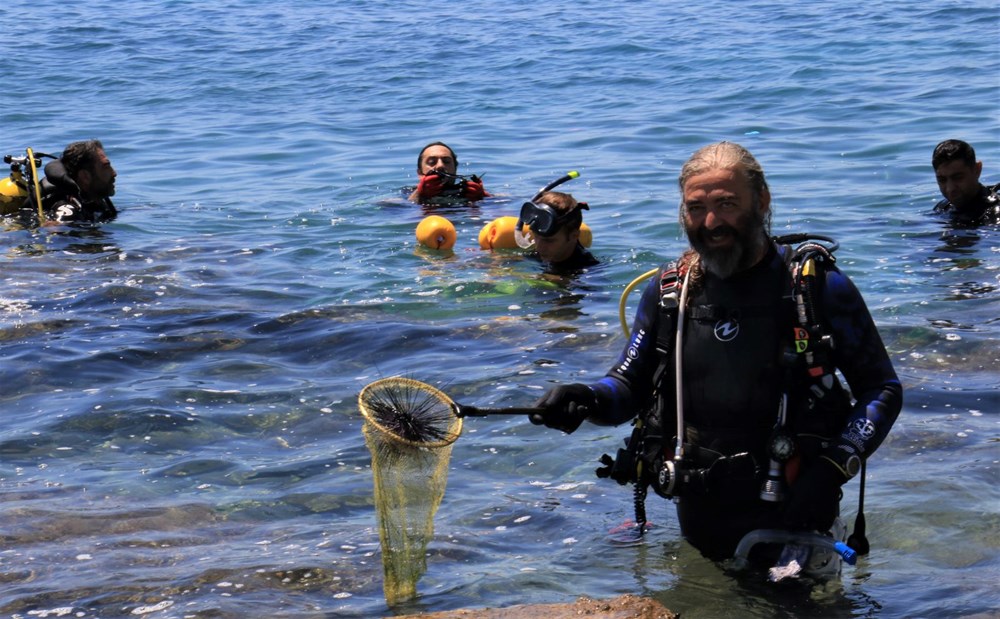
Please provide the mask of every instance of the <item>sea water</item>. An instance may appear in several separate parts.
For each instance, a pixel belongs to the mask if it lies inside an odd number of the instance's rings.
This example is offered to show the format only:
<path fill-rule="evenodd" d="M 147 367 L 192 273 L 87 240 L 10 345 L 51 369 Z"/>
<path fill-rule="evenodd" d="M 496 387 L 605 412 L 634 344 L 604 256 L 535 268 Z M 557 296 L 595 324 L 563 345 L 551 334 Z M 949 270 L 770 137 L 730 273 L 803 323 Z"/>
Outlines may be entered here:
<path fill-rule="evenodd" d="M 118 172 L 118 221 L 95 228 L 23 230 L 8 222 L 0 233 L 0 615 L 12 617 L 362 617 L 636 594 L 652 596 L 686 617 L 970 616 L 997 613 L 1000 573 L 998 462 L 1000 255 L 997 227 L 954 229 L 930 213 L 938 195 L 929 158 L 937 141 L 961 137 L 976 146 L 987 180 L 1000 181 L 1000 10 L 995 2 L 655 3 L 472 1 L 442 6 L 415 2 L 55 2 L 3 7 L 0 151 L 57 153 L 71 140 L 100 138 Z M 647 507 L 653 527 L 642 545 L 620 545 L 608 532 L 633 516 L 630 491 L 593 475 L 601 453 L 615 453 L 630 429 L 585 426 L 570 436 L 507 417 L 470 419 L 457 443 L 417 599 L 398 608 L 385 605 L 370 467 L 355 396 L 371 380 L 400 373 L 437 385 L 461 402 L 479 406 L 526 406 L 555 383 L 597 380 L 624 345 L 618 301 L 629 282 L 686 247 L 676 218 L 678 166 L 702 144 L 725 139 L 744 143 L 765 166 L 774 199 L 774 232 L 817 232 L 839 240 L 838 263 L 863 292 L 906 390 L 903 410 L 888 439 L 869 463 L 865 511 L 872 551 L 831 584 L 779 586 L 708 561 L 681 540 L 671 504 L 651 496 Z M 586 202 L 600 266 L 576 278 L 549 277 L 530 259 L 478 250 L 478 229 L 572 168 L 582 175 L 563 188 Z M 438 210 L 458 227 L 455 251 L 439 254 L 416 246 L 414 227 L 430 211 L 405 201 L 421 146 L 442 139 L 457 151 L 462 174 L 478 173 L 493 196 L 474 207 Z M 844 518 L 853 524 L 858 482 L 845 487 Z M 638 295 L 623 303 L 629 320 Z"/>

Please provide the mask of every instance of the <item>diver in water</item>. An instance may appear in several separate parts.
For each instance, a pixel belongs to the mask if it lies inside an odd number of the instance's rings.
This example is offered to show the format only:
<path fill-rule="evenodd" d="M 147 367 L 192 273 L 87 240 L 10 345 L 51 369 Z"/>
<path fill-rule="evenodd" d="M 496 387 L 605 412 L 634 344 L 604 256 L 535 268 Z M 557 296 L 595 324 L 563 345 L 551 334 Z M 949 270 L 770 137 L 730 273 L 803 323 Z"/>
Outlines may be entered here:
<path fill-rule="evenodd" d="M 545 412 L 531 415 L 531 422 L 573 433 L 585 419 L 599 425 L 616 425 L 635 419 L 639 435 L 632 475 L 643 476 L 658 495 L 675 499 L 682 535 L 709 559 L 731 558 L 743 536 L 757 529 L 828 532 L 838 516 L 842 485 L 855 476 L 887 435 L 901 408 L 902 388 L 866 305 L 855 285 L 828 260 L 803 267 L 804 278 L 812 277 L 805 293 L 816 298 L 808 308 L 794 303 L 791 248 L 770 238 L 770 192 L 759 162 L 739 144 L 722 142 L 699 149 L 682 167 L 680 217 L 691 246 L 677 262 L 664 266 L 642 294 L 629 342 L 604 378 L 592 384 L 564 384 L 551 389 L 534 404 Z M 799 327 L 798 312 L 818 312 L 809 330 Z M 846 378 L 854 398 L 838 383 L 836 369 Z M 680 340 L 681 355 L 674 354 Z"/>
<path fill-rule="evenodd" d="M 560 192 L 546 191 L 532 201 L 524 203 L 519 219 L 526 223 L 533 233 L 534 249 L 529 256 L 541 261 L 550 269 L 557 272 L 578 271 L 600 263 L 580 242 L 581 228 L 583 221 L 583 210 L 589 210 L 587 203 L 577 201 L 572 195 Z"/>
<path fill-rule="evenodd" d="M 117 215 L 117 210 L 110 199 L 115 193 L 116 172 L 107 156 L 102 143 L 98 139 L 71 143 L 64 150 L 60 158 L 45 166 L 45 179 L 41 182 L 43 209 L 50 221 L 61 223 L 81 222 L 94 223 L 112 221 Z"/>
<path fill-rule="evenodd" d="M 434 142 L 424 147 L 418 156 L 417 173 L 420 181 L 408 198 L 412 201 L 424 205 L 452 204 L 478 201 L 490 195 L 485 190 L 481 179 L 475 175 L 464 177 L 457 174 L 458 166 L 457 157 L 452 149 L 442 142 Z"/>
<path fill-rule="evenodd" d="M 991 223 L 1000 223 L 1000 183 L 990 186 L 984 186 L 980 181 L 983 163 L 976 160 L 976 155 L 972 146 L 962 140 L 951 139 L 940 142 L 935 148 L 932 155 L 932 164 L 940 191 L 944 198 L 934 208 L 935 213 L 947 214 L 954 223 L 973 226 Z"/>

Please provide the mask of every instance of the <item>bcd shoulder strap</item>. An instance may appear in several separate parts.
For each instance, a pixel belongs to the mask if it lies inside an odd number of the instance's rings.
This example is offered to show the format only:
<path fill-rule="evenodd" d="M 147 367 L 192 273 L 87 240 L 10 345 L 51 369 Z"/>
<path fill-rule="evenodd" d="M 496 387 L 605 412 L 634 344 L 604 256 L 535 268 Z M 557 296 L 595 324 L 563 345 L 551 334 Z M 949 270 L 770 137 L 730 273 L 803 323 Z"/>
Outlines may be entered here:
<path fill-rule="evenodd" d="M 792 346 L 794 354 L 800 359 L 809 379 L 810 387 L 816 397 L 822 397 L 823 393 L 834 388 L 835 377 L 830 355 L 835 343 L 826 328 L 821 300 L 822 288 L 825 284 L 825 267 L 834 264 L 835 259 L 832 252 L 836 249 L 836 243 L 829 247 L 807 238 L 794 248 L 786 246 L 785 259 L 790 275 L 790 294 L 794 309 L 794 319 L 792 327 Z M 775 240 L 780 243 L 784 237 Z"/>
<path fill-rule="evenodd" d="M 663 266 L 658 274 L 660 290 L 659 303 L 659 314 L 657 322 L 656 349 L 660 357 L 657 369 L 654 374 L 654 385 L 658 387 L 662 378 L 663 373 L 669 365 L 675 343 L 675 333 L 682 279 L 684 275 L 679 262 L 672 262 Z"/>

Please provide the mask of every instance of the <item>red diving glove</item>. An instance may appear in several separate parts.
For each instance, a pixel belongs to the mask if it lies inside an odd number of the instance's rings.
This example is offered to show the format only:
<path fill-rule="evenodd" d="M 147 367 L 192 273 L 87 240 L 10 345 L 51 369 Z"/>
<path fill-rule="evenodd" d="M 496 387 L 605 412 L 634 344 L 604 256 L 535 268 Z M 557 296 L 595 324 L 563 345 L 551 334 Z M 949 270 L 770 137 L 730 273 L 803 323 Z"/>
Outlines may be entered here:
<path fill-rule="evenodd" d="M 443 178 L 434 172 L 430 172 L 421 178 L 416 189 L 416 192 L 420 200 L 432 198 L 440 194 L 444 187 L 444 183 Z"/>
<path fill-rule="evenodd" d="M 471 178 L 463 182 L 463 190 L 462 194 L 465 199 L 471 201 L 475 201 L 480 200 L 490 195 L 485 190 L 481 179 L 476 176 L 472 176 Z"/>

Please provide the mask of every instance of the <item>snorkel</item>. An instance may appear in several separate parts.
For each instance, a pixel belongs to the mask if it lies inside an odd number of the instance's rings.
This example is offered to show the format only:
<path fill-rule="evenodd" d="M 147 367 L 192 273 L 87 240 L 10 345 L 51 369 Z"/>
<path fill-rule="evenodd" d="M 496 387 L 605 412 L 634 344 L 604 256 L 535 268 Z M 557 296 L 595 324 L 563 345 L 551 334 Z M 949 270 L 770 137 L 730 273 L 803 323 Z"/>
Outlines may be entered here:
<path fill-rule="evenodd" d="M 578 171 L 573 170 L 569 171 L 563 176 L 548 184 L 539 190 L 530 201 L 534 201 L 541 197 L 545 192 L 549 191 L 562 184 L 576 178 L 580 175 Z"/>
<path fill-rule="evenodd" d="M 517 245 L 523 249 L 530 249 L 534 244 L 534 238 L 530 231 L 526 235 L 523 230 L 526 222 L 519 216 L 514 232 L 514 237 Z M 545 193 L 564 183 L 565 183 L 580 176 L 579 171 L 571 170 L 561 177 L 551 182 L 543 187 L 531 198 L 530 202 L 535 202 Z"/>

